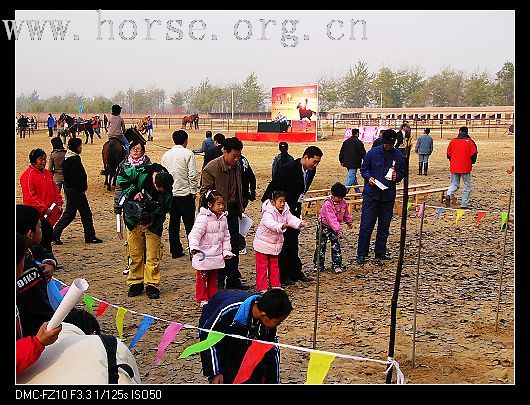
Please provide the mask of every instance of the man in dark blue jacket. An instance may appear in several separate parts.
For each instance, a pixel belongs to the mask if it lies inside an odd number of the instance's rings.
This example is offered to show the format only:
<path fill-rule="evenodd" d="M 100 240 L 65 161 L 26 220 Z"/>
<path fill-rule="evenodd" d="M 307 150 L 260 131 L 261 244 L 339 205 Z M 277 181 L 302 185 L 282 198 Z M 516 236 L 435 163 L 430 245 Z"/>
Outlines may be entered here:
<path fill-rule="evenodd" d="M 377 259 L 388 260 L 392 258 L 387 252 L 386 244 L 389 233 L 389 228 L 393 213 L 393 208 L 396 196 L 396 184 L 404 178 L 404 155 L 393 147 L 397 137 L 395 130 L 384 130 L 382 137 L 383 145 L 371 149 L 366 155 L 360 168 L 361 176 L 365 179 L 363 195 L 361 218 L 357 254 L 357 264 L 364 264 L 368 255 L 371 235 L 377 220 L 378 224 L 374 252 Z M 392 166 L 393 168 L 389 179 L 385 177 Z"/>
<path fill-rule="evenodd" d="M 249 339 L 244 339 L 226 336 L 210 348 L 201 352 L 201 358 L 203 373 L 208 379 L 210 383 L 232 383 L 237 375 L 246 352 L 251 344 L 251 339 L 272 342 L 277 342 L 276 329 L 287 317 L 293 309 L 286 292 L 280 289 L 272 289 L 261 295 L 253 295 L 249 292 L 224 290 L 213 296 L 203 308 L 199 323 L 199 328 L 217 331 L 225 334 L 238 335 Z M 280 383 L 280 372 L 279 367 L 280 359 L 278 346 L 272 346 L 256 366 L 249 379 L 243 383 Z M 199 335 L 201 342 L 206 339 L 209 332 L 205 330 L 200 330 Z"/>

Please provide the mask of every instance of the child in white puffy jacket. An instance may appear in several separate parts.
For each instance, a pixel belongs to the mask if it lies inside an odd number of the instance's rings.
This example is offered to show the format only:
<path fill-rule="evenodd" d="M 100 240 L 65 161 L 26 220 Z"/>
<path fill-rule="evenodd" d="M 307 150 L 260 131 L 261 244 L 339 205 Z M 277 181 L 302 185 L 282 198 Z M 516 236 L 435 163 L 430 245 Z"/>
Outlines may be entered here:
<path fill-rule="evenodd" d="M 274 191 L 270 199 L 265 201 L 262 205 L 262 219 L 256 231 L 253 243 L 253 247 L 256 255 L 256 286 L 260 293 L 264 293 L 270 284 L 270 288 L 281 288 L 279 268 L 278 265 L 278 255 L 282 249 L 284 238 L 283 234 L 288 227 L 297 229 L 301 229 L 307 226 L 306 222 L 291 214 L 289 207 L 285 200 L 285 195 L 283 191 Z"/>
<path fill-rule="evenodd" d="M 229 259 L 235 255 L 231 251 L 230 237 L 227 220 L 227 212 L 224 211 L 224 199 L 222 195 L 215 190 L 211 190 L 206 195 L 207 209 L 202 206 L 196 218 L 192 229 L 188 236 L 190 251 L 192 255 L 192 265 L 196 272 L 196 301 L 201 307 L 205 305 L 211 297 L 217 293 L 218 275 L 218 270 L 225 267 L 225 260 Z"/>

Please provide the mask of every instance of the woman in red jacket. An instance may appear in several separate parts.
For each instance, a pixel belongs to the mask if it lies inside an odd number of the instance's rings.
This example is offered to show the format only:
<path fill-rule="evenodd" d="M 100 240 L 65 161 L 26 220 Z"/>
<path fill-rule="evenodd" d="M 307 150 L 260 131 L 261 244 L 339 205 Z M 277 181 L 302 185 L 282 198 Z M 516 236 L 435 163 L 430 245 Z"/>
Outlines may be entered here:
<path fill-rule="evenodd" d="M 50 251 L 52 251 L 51 241 L 52 242 L 53 227 L 60 217 L 63 211 L 63 200 L 60 192 L 53 178 L 53 174 L 46 168 L 47 158 L 46 152 L 43 149 L 37 148 L 31 151 L 29 155 L 30 165 L 20 177 L 20 184 L 22 189 L 23 201 L 24 205 L 28 205 L 36 208 L 40 214 L 42 230 L 42 237 L 41 246 Z"/>

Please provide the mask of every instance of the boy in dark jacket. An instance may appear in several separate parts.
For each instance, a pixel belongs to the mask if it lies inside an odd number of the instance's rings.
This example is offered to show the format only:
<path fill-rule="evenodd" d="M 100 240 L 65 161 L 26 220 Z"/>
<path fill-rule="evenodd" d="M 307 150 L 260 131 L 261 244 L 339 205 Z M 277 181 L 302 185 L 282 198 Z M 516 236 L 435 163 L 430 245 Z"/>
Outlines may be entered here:
<path fill-rule="evenodd" d="M 25 205 L 16 205 L 16 232 L 24 236 L 26 247 L 26 252 L 22 274 L 16 279 L 16 301 L 21 319 L 22 336 L 33 336 L 37 334 L 41 325 L 50 320 L 54 312 L 50 304 L 47 293 L 47 283 L 51 278 L 57 264 L 52 252 L 45 249 L 40 245 L 42 233 L 39 213 L 36 208 Z"/>
<path fill-rule="evenodd" d="M 202 310 L 199 327 L 224 333 L 270 342 L 277 342 L 276 329 L 287 317 L 293 309 L 286 292 L 280 289 L 272 289 L 261 295 L 253 295 L 247 292 L 237 291 L 220 291 L 209 300 Z M 232 383 L 237 375 L 243 359 L 252 341 L 225 336 L 222 340 L 208 349 L 201 352 L 201 358 L 203 373 L 211 383 L 222 384 Z M 279 358 L 279 346 L 273 346 L 256 366 L 249 379 L 243 383 L 280 383 Z M 199 336 L 201 341 L 205 340 L 209 332 L 200 329 Z"/>

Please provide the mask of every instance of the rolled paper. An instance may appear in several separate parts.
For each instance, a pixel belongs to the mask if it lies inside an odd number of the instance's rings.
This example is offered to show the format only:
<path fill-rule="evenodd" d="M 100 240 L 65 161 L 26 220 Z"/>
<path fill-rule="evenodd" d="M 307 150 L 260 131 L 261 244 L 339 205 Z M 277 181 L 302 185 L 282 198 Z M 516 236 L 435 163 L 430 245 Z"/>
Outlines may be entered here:
<path fill-rule="evenodd" d="M 72 283 L 68 291 L 55 311 L 47 326 L 47 331 L 58 327 L 68 314 L 73 307 L 77 304 L 89 286 L 88 282 L 85 279 L 77 278 Z"/>

